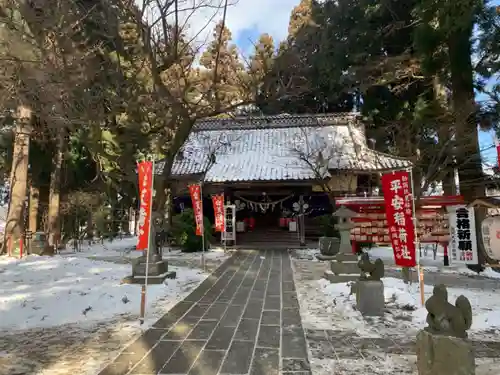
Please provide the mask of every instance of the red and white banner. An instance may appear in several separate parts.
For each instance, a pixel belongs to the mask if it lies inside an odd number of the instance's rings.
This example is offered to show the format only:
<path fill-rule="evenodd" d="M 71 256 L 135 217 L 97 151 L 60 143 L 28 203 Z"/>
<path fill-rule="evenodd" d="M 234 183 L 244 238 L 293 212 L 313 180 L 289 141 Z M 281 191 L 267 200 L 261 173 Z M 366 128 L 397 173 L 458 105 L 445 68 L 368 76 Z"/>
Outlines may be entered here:
<path fill-rule="evenodd" d="M 145 250 L 148 248 L 150 231 L 150 225 L 152 205 L 153 163 L 149 161 L 138 162 L 139 201 L 140 205 L 139 209 L 138 232 L 138 240 L 136 248 L 138 250 Z"/>
<path fill-rule="evenodd" d="M 220 195 L 213 195 L 212 198 L 213 206 L 214 210 L 215 224 L 215 231 L 222 232 L 224 231 L 225 220 L 224 219 L 224 195 L 222 194 Z"/>
<path fill-rule="evenodd" d="M 409 178 L 409 173 L 404 171 L 390 173 L 384 174 L 381 179 L 384 196 L 386 216 L 391 241 L 394 253 L 396 265 L 404 267 L 416 267 L 415 229 L 414 231 L 413 214 L 412 197 Z"/>
<path fill-rule="evenodd" d="M 198 184 L 189 185 L 189 189 L 192 202 L 193 210 L 195 218 L 196 228 L 196 235 L 202 236 L 203 230 L 203 210 L 201 196 L 201 186 Z"/>

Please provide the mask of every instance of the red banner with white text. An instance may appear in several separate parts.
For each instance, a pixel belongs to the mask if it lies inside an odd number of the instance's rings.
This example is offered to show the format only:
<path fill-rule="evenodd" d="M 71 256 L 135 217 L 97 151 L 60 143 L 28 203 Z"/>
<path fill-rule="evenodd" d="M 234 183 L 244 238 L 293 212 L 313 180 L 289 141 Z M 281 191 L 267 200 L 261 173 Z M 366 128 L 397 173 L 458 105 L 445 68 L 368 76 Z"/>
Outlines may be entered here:
<path fill-rule="evenodd" d="M 405 171 L 400 171 L 384 174 L 381 179 L 384 196 L 386 217 L 391 241 L 394 253 L 396 265 L 404 267 L 416 267 L 415 229 L 414 231 L 412 196 L 410 185 L 409 173 Z"/>
<path fill-rule="evenodd" d="M 139 201 L 139 205 L 138 236 L 138 240 L 136 248 L 138 250 L 145 250 L 148 248 L 150 232 L 150 226 L 152 203 L 153 163 L 149 161 L 138 162 Z"/>
<path fill-rule="evenodd" d="M 222 232 L 224 231 L 225 220 L 224 219 L 224 195 L 213 195 L 212 198 L 213 206 L 214 210 L 215 224 L 215 231 Z"/>
<path fill-rule="evenodd" d="M 195 218 L 196 228 L 196 235 L 201 236 L 203 232 L 203 211 L 201 195 L 201 186 L 198 184 L 189 185 L 189 189 L 192 202 L 193 210 Z"/>

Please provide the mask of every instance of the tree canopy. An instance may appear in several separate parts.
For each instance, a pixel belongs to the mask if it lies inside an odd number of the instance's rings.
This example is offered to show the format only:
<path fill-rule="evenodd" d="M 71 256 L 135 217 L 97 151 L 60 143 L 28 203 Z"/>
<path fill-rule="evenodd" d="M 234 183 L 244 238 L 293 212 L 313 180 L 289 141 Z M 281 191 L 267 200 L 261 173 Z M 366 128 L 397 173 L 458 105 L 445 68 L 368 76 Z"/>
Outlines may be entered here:
<path fill-rule="evenodd" d="M 137 160 L 149 156 L 165 158 L 164 183 L 158 192 L 161 207 L 167 199 L 173 160 L 198 119 L 233 113 L 239 108 L 255 105 L 263 114 L 344 112 L 360 111 L 366 119 L 368 137 L 373 139 L 376 149 L 413 159 L 416 174 L 423 182 L 421 189 L 437 181 L 443 181 L 447 193 L 454 193 L 454 170 L 459 172 L 461 193 L 468 199 L 485 192 L 477 128 L 497 130 L 499 107 L 499 59 L 500 33 L 498 13 L 494 5 L 486 0 L 445 2 L 432 0 L 389 1 L 351 0 L 301 1 L 291 12 L 287 39 L 279 41 L 264 33 L 259 37 L 250 56 L 242 56 L 233 40 L 224 15 L 218 20 L 208 41 L 201 44 L 196 37 L 207 25 L 194 29 L 188 26 L 189 18 L 176 1 L 142 2 L 123 1 L 1 0 L 0 5 L 0 102 L 2 117 L 0 133 L 0 177 L 10 179 L 11 199 L 7 232 L 20 235 L 27 220 L 32 230 L 39 230 L 45 222 L 55 237 L 73 231 L 79 222 L 106 221 L 110 213 L 119 212 L 119 219 L 108 218 L 113 223 L 120 222 L 128 208 L 134 205 L 137 193 L 135 166 Z M 24 203 L 28 197 L 39 205 L 25 218 Z M 485 101 L 475 101 L 476 93 L 482 93 Z M 218 6 L 208 1 L 204 9 Z"/>

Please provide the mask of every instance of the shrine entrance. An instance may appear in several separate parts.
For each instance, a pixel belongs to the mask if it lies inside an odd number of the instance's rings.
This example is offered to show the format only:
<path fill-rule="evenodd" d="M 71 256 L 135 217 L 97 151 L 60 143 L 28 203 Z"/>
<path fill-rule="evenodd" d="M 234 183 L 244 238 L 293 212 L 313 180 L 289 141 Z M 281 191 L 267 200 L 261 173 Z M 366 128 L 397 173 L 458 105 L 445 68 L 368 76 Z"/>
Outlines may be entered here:
<path fill-rule="evenodd" d="M 285 191 L 278 188 L 274 189 L 266 189 L 260 192 L 256 189 L 248 190 L 232 190 L 230 196 L 230 200 L 236 209 L 236 245 L 245 248 L 295 248 L 299 247 L 301 243 L 300 234 L 300 210 L 298 206 L 300 199 L 300 189 L 295 193 L 292 189 Z"/>
<path fill-rule="evenodd" d="M 236 207 L 237 217 L 237 222 L 244 223 L 244 232 L 257 230 L 262 231 L 273 229 L 284 228 L 283 222 L 282 218 L 289 218 L 288 222 L 295 221 L 293 207 L 294 201 L 297 199 L 294 193 L 284 194 L 269 194 L 265 192 L 251 195 L 235 192 L 233 196 L 233 201 Z M 240 224 L 240 232 L 241 228 L 242 224 Z"/>

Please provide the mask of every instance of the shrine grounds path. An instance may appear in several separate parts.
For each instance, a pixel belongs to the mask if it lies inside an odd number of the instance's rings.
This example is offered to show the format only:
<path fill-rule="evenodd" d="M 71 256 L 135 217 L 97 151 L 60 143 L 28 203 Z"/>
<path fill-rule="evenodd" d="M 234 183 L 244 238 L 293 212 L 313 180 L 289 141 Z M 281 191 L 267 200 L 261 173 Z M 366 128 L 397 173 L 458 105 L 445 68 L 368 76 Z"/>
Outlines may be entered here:
<path fill-rule="evenodd" d="M 279 374 L 286 375 L 311 375 L 307 347 L 301 320 L 290 257 L 286 251 L 263 250 L 238 252 L 219 268 L 185 299 L 179 303 L 140 337 L 126 348 L 117 358 L 101 371 L 98 375 L 139 375 L 168 374 L 211 375 L 234 374 L 267 375 Z"/>

